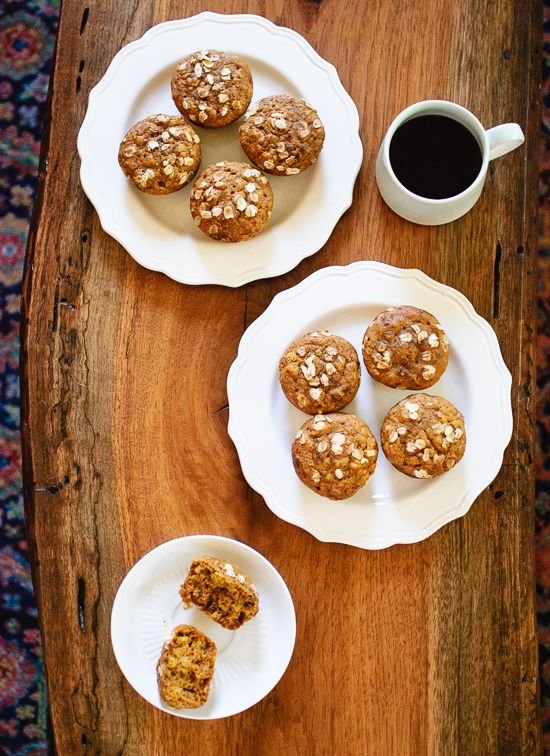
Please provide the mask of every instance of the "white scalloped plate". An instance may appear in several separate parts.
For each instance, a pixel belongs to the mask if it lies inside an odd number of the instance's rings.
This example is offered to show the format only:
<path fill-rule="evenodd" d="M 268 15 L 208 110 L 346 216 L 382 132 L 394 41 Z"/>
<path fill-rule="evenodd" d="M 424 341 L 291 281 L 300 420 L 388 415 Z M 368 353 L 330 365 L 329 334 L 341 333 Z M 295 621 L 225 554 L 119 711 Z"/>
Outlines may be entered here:
<path fill-rule="evenodd" d="M 127 45 L 115 56 L 103 78 L 90 93 L 88 109 L 78 137 L 82 187 L 97 211 L 103 229 L 123 245 L 136 261 L 150 269 L 161 271 L 175 280 L 190 284 L 219 284 L 236 287 L 250 281 L 285 273 L 324 245 L 341 215 L 351 204 L 354 183 L 362 161 L 362 145 L 358 134 L 359 119 L 356 107 L 342 85 L 334 66 L 322 59 L 302 36 L 256 15 L 227 15 L 205 12 L 189 18 L 162 23 L 150 29 L 141 39 Z M 177 113 L 170 94 L 170 79 L 174 64 L 186 54 L 208 46 L 237 53 L 250 64 L 254 80 L 253 101 L 273 93 L 288 93 L 308 99 L 319 113 L 325 127 L 326 140 L 317 164 L 302 174 L 291 177 L 269 177 L 274 193 L 274 211 L 266 231 L 250 241 L 229 245 L 210 240 L 193 224 L 189 209 L 190 186 L 171 195 L 157 197 L 142 194 L 126 180 L 119 167 L 117 157 L 121 139 L 132 124 L 151 113 Z M 203 150 L 202 167 L 221 160 L 247 160 L 239 145 L 238 124 L 215 130 L 199 129 Z"/>
<path fill-rule="evenodd" d="M 247 483 L 263 496 L 270 509 L 281 518 L 305 529 L 322 541 L 339 542 L 367 549 L 381 549 L 397 543 L 410 543 L 422 540 L 447 523 L 465 514 L 476 498 L 497 474 L 512 433 L 511 377 L 503 361 L 495 333 L 461 293 L 435 281 L 418 270 L 405 270 L 374 262 L 359 262 L 343 267 L 334 266 L 317 271 L 296 286 L 277 295 L 267 309 L 244 333 L 228 377 L 229 433 L 236 446 Z M 447 397 L 464 413 L 468 443 L 462 462 L 443 476 L 430 480 L 414 480 L 396 471 L 380 451 L 375 474 L 357 494 L 346 501 L 331 501 L 314 493 L 299 481 L 292 466 L 291 445 L 294 435 L 307 417 L 285 399 L 278 381 L 278 361 L 291 340 L 314 329 L 328 329 L 350 340 L 360 355 L 363 335 L 369 322 L 386 307 L 401 304 L 415 305 L 435 314 L 445 329 L 451 344 L 449 365 L 441 380 L 426 392 Z M 363 366 L 361 387 L 355 399 L 344 411 L 360 415 L 369 425 L 380 443 L 379 429 L 387 410 L 410 392 L 388 389 L 370 378 Z"/>
<path fill-rule="evenodd" d="M 149 552 L 134 565 L 121 584 L 113 604 L 111 620 L 111 635 L 114 652 L 120 668 L 130 685 L 148 702 L 167 713 L 187 719 L 215 719 L 234 715 L 252 706 L 268 694 L 281 678 L 290 662 L 295 642 L 296 622 L 292 598 L 280 574 L 267 560 L 252 548 L 238 541 L 212 535 L 193 535 L 168 541 Z M 193 559 L 205 555 L 221 558 L 237 564 L 251 578 L 259 593 L 260 609 L 257 615 L 235 631 L 226 630 L 195 608 L 184 609 L 178 592 Z M 160 698 L 157 685 L 156 666 L 164 642 L 179 623 L 193 625 L 210 637 L 217 645 L 215 671 L 207 703 L 200 708 L 176 710 L 166 705 Z"/>

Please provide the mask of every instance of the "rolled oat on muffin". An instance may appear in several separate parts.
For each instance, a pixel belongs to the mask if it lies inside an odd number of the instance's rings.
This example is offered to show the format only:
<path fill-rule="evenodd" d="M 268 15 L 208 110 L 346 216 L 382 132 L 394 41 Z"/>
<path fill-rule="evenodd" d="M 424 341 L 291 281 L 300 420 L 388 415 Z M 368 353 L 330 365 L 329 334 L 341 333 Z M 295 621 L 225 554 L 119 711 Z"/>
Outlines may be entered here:
<path fill-rule="evenodd" d="M 308 419 L 302 426 L 296 435 L 292 445 L 292 458 L 296 474 L 305 485 L 320 495 L 333 500 L 342 500 L 352 496 L 363 487 L 375 470 L 378 453 L 378 446 L 375 438 L 367 424 L 359 417 L 342 413 L 331 413 Z"/>
<path fill-rule="evenodd" d="M 218 128 L 230 124 L 242 116 L 248 107 L 252 96 L 252 77 L 249 67 L 242 59 L 230 53 L 217 50 L 201 50 L 188 55 L 177 64 L 171 80 L 172 97 L 177 108 L 183 115 L 194 123 L 205 128 Z"/>
<path fill-rule="evenodd" d="M 160 696 L 167 705 L 177 709 L 188 708 L 197 708 L 205 704 L 208 698 L 213 675 L 217 648 L 214 642 L 195 627 L 188 625 L 178 625 L 172 632 L 171 638 L 164 644 L 157 666 L 157 678 Z"/>
<path fill-rule="evenodd" d="M 200 165 L 201 157 L 201 149 L 200 138 L 183 117 L 174 115 L 158 114 L 143 119 L 130 128 L 121 142 L 118 155 L 119 164 L 124 173 L 140 191 L 148 194 L 159 195 L 168 194 L 179 190 L 191 181 Z"/>
<path fill-rule="evenodd" d="M 338 411 L 351 402 L 355 396 L 359 387 L 361 376 L 358 355 L 352 344 L 345 339 L 326 330 L 321 330 L 306 334 L 293 341 L 281 358 L 279 364 L 279 376 L 281 387 L 287 398 L 294 406 L 308 414 L 315 414 Z"/>
<path fill-rule="evenodd" d="M 224 161 L 209 166 L 198 176 L 191 193 L 190 204 L 191 213 L 196 224 L 204 233 L 216 240 L 227 242 L 236 242 L 248 240 L 263 231 L 271 215 L 273 203 L 273 194 L 267 178 L 256 169 L 246 163 Z"/>
<path fill-rule="evenodd" d="M 409 476 L 419 479 L 429 479 L 443 474 L 454 467 L 463 457 L 466 445 L 466 434 L 463 414 L 450 401 L 442 397 L 420 393 L 410 395 L 391 408 L 384 419 L 381 430 L 381 438 L 382 448 L 387 458 L 396 469 Z"/>
<path fill-rule="evenodd" d="M 440 379 L 447 367 L 449 356 L 449 343 L 443 328 L 435 316 L 424 310 L 411 306 L 399 306 L 388 308 L 377 316 L 369 325 L 363 338 L 363 357 L 365 365 L 371 377 L 383 384 L 392 388 L 414 390 L 420 390 L 430 387 Z"/>
<path fill-rule="evenodd" d="M 235 630 L 254 617 L 259 610 L 259 595 L 250 578 L 242 572 L 236 564 L 210 556 L 204 556 L 193 560 L 186 578 L 180 589 L 180 593 L 184 606 L 189 607 L 193 605 L 208 615 L 213 620 L 226 629 Z"/>
<path fill-rule="evenodd" d="M 248 158 L 262 170 L 274 175 L 287 176 L 299 173 L 310 167 L 317 159 L 323 146 L 325 135 L 324 128 L 316 110 L 302 99 L 288 95 L 274 95 L 263 99 L 253 105 L 239 129 L 241 145 Z"/>

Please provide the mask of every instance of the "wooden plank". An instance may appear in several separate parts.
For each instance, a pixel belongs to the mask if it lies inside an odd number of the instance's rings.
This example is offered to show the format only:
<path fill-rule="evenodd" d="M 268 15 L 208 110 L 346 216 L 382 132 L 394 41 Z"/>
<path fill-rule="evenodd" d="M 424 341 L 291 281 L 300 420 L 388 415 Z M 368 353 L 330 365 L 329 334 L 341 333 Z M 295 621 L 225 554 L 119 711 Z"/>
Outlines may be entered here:
<path fill-rule="evenodd" d="M 51 94 L 51 132 L 44 146 L 40 187 L 24 280 L 23 425 L 26 512 L 43 633 L 55 740 L 60 754 L 86 749 L 104 753 L 289 754 L 537 753 L 539 748 L 533 584 L 532 424 L 536 158 L 538 126 L 539 2 L 496 0 L 489 14 L 482 0 L 428 0 L 396 6 L 389 0 L 374 3 L 301 0 L 211 1 L 210 10 L 259 13 L 304 35 L 336 68 L 359 108 L 366 158 L 355 189 L 355 201 L 323 249 L 287 275 L 234 290 L 182 286 L 137 266 L 117 243 L 104 234 L 79 185 L 76 134 L 85 112 L 87 95 L 121 45 L 141 35 L 151 24 L 203 10 L 198 0 L 142 0 L 133 4 L 99 0 L 88 6 L 64 0 Z M 372 258 L 405 267 L 416 267 L 463 292 L 495 328 L 513 378 L 514 434 L 501 473 L 465 518 L 447 526 L 423 543 L 371 552 L 320 542 L 276 518 L 246 485 L 227 434 L 225 378 L 244 327 L 263 311 L 274 295 L 324 265 Z M 113 595 L 126 572 L 144 552 L 168 538 L 199 531 L 238 537 L 264 553 L 284 575 L 297 608 L 298 631 L 295 655 L 282 681 L 264 701 L 236 718 L 208 723 L 175 720 L 144 703 L 122 679 L 110 648 L 109 625 Z M 397 218 L 382 203 L 373 180 L 376 151 L 391 118 L 408 103 L 431 97 L 450 98 L 472 109 L 487 127 L 509 119 L 521 123 L 528 137 L 526 147 L 493 163 L 483 198 L 468 216 L 446 227 L 421 229 Z M 215 453 L 217 478 L 205 478 L 200 462 Z"/>

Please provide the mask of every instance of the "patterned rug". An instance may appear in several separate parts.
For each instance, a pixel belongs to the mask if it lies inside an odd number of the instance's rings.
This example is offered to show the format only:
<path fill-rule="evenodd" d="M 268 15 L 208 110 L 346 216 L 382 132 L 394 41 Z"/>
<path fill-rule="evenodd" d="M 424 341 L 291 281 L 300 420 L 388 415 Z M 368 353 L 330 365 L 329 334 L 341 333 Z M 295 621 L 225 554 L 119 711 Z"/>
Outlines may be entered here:
<path fill-rule="evenodd" d="M 0 754 L 49 754 L 47 704 L 42 665 L 40 636 L 33 596 L 23 518 L 19 437 L 18 335 L 22 266 L 38 168 L 40 133 L 58 16 L 60 0 L 0 0 L 0 618 Z M 550 752 L 550 0 L 545 0 L 543 63 L 543 112 L 540 178 L 538 324 L 537 381 L 538 385 L 537 409 L 538 431 L 536 526 L 537 600 L 540 659 L 542 712 L 545 751 Z"/>
<path fill-rule="evenodd" d="M 31 582 L 23 518 L 19 429 L 18 342 L 21 280 L 26 240 L 36 183 L 40 143 L 40 130 L 47 93 L 49 74 L 59 10 L 59 0 L 0 0 L 0 596 L 0 752 L 4 754 L 45 754 L 49 752 L 47 703 L 43 672 L 40 636 Z"/>

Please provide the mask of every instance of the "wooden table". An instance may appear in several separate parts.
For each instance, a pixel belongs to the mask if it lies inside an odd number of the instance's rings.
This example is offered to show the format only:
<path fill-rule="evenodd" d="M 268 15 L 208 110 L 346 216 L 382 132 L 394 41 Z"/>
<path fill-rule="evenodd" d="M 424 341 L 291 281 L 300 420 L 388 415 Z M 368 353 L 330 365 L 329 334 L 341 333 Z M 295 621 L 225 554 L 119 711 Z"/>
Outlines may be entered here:
<path fill-rule="evenodd" d="M 51 96 L 51 121 L 44 140 L 40 185 L 24 280 L 23 423 L 26 515 L 43 636 L 54 734 L 59 753 L 194 754 L 534 754 L 538 752 L 537 663 L 533 592 L 533 544 L 534 302 L 540 4 L 521 0 L 426 0 L 408 3 L 325 0 L 212 0 L 209 10 L 259 13 L 302 34 L 334 65 L 359 108 L 365 155 L 352 209 L 342 218 L 326 246 L 287 275 L 232 290 L 216 286 L 186 287 L 140 267 L 103 229 L 80 187 L 76 139 L 91 87 L 101 78 L 115 52 L 156 23 L 205 9 L 198 0 L 96 0 L 87 7 L 74 0 L 63 1 Z M 323 266 L 366 258 L 421 270 L 463 292 L 494 327 L 513 378 L 514 435 L 499 475 L 467 514 L 421 543 L 374 552 L 324 543 L 275 517 L 244 481 L 235 450 L 227 435 L 226 376 L 244 328 L 262 312 L 274 295 Z M 199 532 L 227 535 L 245 541 L 263 553 L 282 572 L 295 601 L 298 625 L 296 649 L 288 671 L 273 692 L 248 712 L 212 723 L 178 720 L 149 706 L 122 679 L 111 650 L 109 628 L 112 599 L 127 570 L 149 549 L 172 537 Z M 506 121 L 519 121 L 527 136 L 527 145 L 492 164 L 482 199 L 468 216 L 446 227 L 426 228 L 407 223 L 388 211 L 375 188 L 374 161 L 379 143 L 393 116 L 407 104 L 426 98 L 448 98 L 471 108 L 487 127 Z M 216 473 L 205 475 L 200 462 L 215 448 Z"/>

